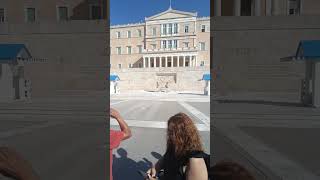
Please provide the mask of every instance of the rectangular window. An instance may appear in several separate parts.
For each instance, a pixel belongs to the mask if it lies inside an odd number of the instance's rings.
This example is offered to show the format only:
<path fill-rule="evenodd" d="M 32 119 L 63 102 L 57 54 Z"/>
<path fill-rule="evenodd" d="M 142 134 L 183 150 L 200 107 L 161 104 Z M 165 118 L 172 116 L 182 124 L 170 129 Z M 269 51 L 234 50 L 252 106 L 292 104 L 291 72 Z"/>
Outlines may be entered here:
<path fill-rule="evenodd" d="M 98 5 L 91 5 L 91 7 L 90 11 L 91 11 L 90 15 L 92 20 L 102 19 L 101 18 L 101 7 Z"/>
<path fill-rule="evenodd" d="M 162 48 L 165 49 L 167 48 L 166 44 L 167 44 L 165 40 L 163 40 L 162 43 Z"/>
<path fill-rule="evenodd" d="M 127 31 L 127 38 L 131 38 L 131 31 Z"/>
<path fill-rule="evenodd" d="M 205 43 L 204 42 L 200 42 L 200 49 L 201 51 L 205 51 Z"/>
<path fill-rule="evenodd" d="M 4 8 L 0 8 L 0 23 L 3 22 L 5 22 L 5 9 Z"/>
<path fill-rule="evenodd" d="M 187 24 L 185 27 L 185 33 L 188 33 L 189 31 L 189 26 Z"/>
<path fill-rule="evenodd" d="M 288 15 L 299 15 L 300 13 L 300 0 L 288 0 Z"/>
<path fill-rule="evenodd" d="M 172 24 L 169 24 L 169 31 L 168 29 L 170 35 L 171 33 L 172 35 Z"/>
<path fill-rule="evenodd" d="M 189 46 L 189 42 L 184 42 L 184 47 L 188 48 Z"/>
<path fill-rule="evenodd" d="M 156 28 L 153 28 L 152 31 L 152 35 L 155 36 L 156 36 Z"/>
<path fill-rule="evenodd" d="M 61 21 L 67 21 L 69 18 L 68 11 L 68 7 L 58 7 L 58 20 Z"/>
<path fill-rule="evenodd" d="M 177 34 L 178 32 L 178 24 L 176 22 L 174 25 L 174 34 Z"/>
<path fill-rule="evenodd" d="M 167 24 L 163 24 L 163 35 L 166 35 L 167 33 Z"/>
<path fill-rule="evenodd" d="M 132 53 L 132 49 L 131 46 L 127 46 L 127 54 L 131 54 Z"/>
<path fill-rule="evenodd" d="M 138 45 L 137 48 L 138 46 L 138 51 L 141 55 L 142 51 L 142 45 Z"/>
<path fill-rule="evenodd" d="M 206 26 L 204 25 L 202 25 L 201 28 L 201 32 L 205 32 L 206 30 L 205 31 Z"/>
<path fill-rule="evenodd" d="M 118 68 L 121 69 L 122 68 L 122 64 L 118 64 Z"/>
<path fill-rule="evenodd" d="M 172 47 L 172 40 L 168 40 L 168 48 L 171 49 Z"/>
<path fill-rule="evenodd" d="M 117 38 L 119 39 L 121 37 L 121 33 L 119 32 L 117 32 Z"/>
<path fill-rule="evenodd" d="M 31 23 L 35 22 L 36 18 L 36 12 L 35 8 L 27 8 L 26 11 L 26 21 L 29 23 Z"/>
<path fill-rule="evenodd" d="M 174 40 L 173 43 L 173 48 L 177 48 L 177 44 L 178 44 L 177 40 Z"/>
<path fill-rule="evenodd" d="M 120 55 L 121 55 L 121 47 L 117 47 L 116 50 L 117 48 L 117 54 Z"/>
<path fill-rule="evenodd" d="M 141 37 L 142 37 L 142 33 L 141 30 L 138 30 L 138 36 Z"/>
<path fill-rule="evenodd" d="M 241 14 L 240 12 L 241 16 L 252 16 L 253 14 L 254 6 L 253 8 L 254 4 L 254 1 L 250 0 L 241 0 L 241 6 L 240 4 Z M 272 0 L 275 1 L 277 0 Z"/>

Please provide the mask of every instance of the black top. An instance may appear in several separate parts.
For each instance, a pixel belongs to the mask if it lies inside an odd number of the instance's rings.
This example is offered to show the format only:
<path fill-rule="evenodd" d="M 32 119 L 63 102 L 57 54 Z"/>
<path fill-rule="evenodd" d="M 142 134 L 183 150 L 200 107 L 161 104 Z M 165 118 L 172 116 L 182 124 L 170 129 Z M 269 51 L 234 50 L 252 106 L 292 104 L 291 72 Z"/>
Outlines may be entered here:
<path fill-rule="evenodd" d="M 167 151 L 164 156 L 163 162 L 164 176 L 161 180 L 184 180 L 187 178 L 186 177 L 182 167 L 187 166 L 188 163 L 190 158 L 204 158 L 205 160 L 205 153 L 201 151 L 195 151 L 187 153 L 187 156 L 179 158 L 175 157 L 174 154 Z"/>

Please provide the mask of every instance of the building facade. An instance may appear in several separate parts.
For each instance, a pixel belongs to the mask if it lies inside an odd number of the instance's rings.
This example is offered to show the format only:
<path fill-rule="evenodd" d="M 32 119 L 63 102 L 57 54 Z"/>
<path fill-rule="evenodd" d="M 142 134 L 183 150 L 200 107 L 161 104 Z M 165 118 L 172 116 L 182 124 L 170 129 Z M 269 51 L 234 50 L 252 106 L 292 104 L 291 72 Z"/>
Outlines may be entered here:
<path fill-rule="evenodd" d="M 305 77 L 305 63 L 282 62 L 281 58 L 289 56 L 295 53 L 299 42 L 305 40 L 320 40 L 320 27 L 318 22 L 320 21 L 320 12 L 315 9 L 320 9 L 320 2 L 315 0 L 278 0 L 274 1 L 264 0 L 254 0 L 250 1 L 244 0 L 225 0 L 221 1 L 217 0 L 213 2 L 215 6 L 215 13 L 212 30 L 214 38 L 212 45 L 213 51 L 213 62 L 214 66 L 219 68 L 221 75 L 216 81 L 217 94 L 235 96 L 238 94 L 254 94 L 255 99 L 261 99 L 270 98 L 270 100 L 297 102 L 300 100 L 302 81 Z M 251 9 L 250 13 L 244 12 L 245 9 Z M 245 95 L 241 97 L 251 97 Z"/>
<path fill-rule="evenodd" d="M 107 53 L 106 44 L 107 40 L 106 23 L 107 5 L 105 0 L 48 0 L 44 1 L 40 0 L 2 0 L 0 3 L 0 42 L 3 44 L 24 44 L 34 58 L 46 59 L 46 63 L 36 63 L 26 64 L 24 68 L 24 76 L 32 82 L 32 97 L 45 97 L 73 91 L 103 90 L 107 63 Z"/>
<path fill-rule="evenodd" d="M 2 0 L 0 3 L 0 23 L 4 23 L 7 22 L 12 24 L 31 23 L 57 22 L 72 20 L 91 20 L 106 19 L 106 0 L 63 0 L 65 1 L 57 0 L 48 0 L 44 1 L 38 0 Z"/>
<path fill-rule="evenodd" d="M 175 10 L 170 7 L 169 9 L 153 16 L 145 18 L 145 22 L 125 25 L 117 25 L 111 26 L 110 31 L 111 73 L 118 74 L 122 82 L 119 82 L 121 90 L 127 90 L 132 89 L 139 90 L 144 90 L 149 89 L 158 90 L 164 86 L 170 84 L 172 90 L 188 90 L 188 83 L 184 83 L 182 78 L 177 80 L 177 76 L 183 77 L 182 73 L 191 73 L 195 72 L 201 79 L 202 75 L 205 71 L 209 71 L 210 65 L 210 17 L 198 17 L 197 13 Z M 202 83 L 197 90 L 203 88 Z M 129 71 L 131 74 L 132 79 L 128 75 Z"/>
<path fill-rule="evenodd" d="M 303 15 L 310 15 L 319 14 L 318 7 L 320 6 L 320 2 L 317 0 L 213 0 L 213 14 L 216 16 L 280 16 Z"/>

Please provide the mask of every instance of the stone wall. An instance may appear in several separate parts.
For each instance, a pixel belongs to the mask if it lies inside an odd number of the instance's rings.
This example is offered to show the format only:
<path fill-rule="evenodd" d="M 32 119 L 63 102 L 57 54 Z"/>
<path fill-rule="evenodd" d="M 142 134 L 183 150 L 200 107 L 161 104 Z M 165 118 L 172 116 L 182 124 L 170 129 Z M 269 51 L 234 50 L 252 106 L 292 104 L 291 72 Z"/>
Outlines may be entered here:
<path fill-rule="evenodd" d="M 104 86 L 105 75 L 107 70 L 107 54 L 106 45 L 107 41 L 106 22 L 102 21 L 83 21 L 80 20 L 63 23 L 55 23 L 45 22 L 38 24 L 2 24 L 0 30 L 0 43 L 14 43 L 25 44 L 33 57 L 47 59 L 46 63 L 29 63 L 25 65 L 25 78 L 32 80 L 32 96 L 34 97 L 55 95 L 57 91 L 74 90 L 80 90 L 84 91 L 91 90 L 103 90 Z"/>
<path fill-rule="evenodd" d="M 320 16 L 270 16 L 268 17 L 215 17 L 213 21 L 213 26 L 211 26 L 213 31 L 213 65 L 221 68 L 221 78 L 217 80 L 217 91 L 221 94 L 227 94 L 233 92 L 287 92 L 296 93 L 298 99 L 301 85 L 301 80 L 304 75 L 304 64 L 288 62 L 280 62 L 280 58 L 295 55 L 298 44 L 300 40 L 305 40 L 320 39 Z"/>
<path fill-rule="evenodd" d="M 68 12 L 70 19 L 75 20 L 88 20 L 90 17 L 90 5 L 99 5 L 101 8 L 103 19 L 106 19 L 106 10 L 107 12 L 106 0 L 44 0 L 46 1 L 40 0 L 0 0 L 0 8 L 5 8 L 6 16 L 6 21 L 13 23 L 25 23 L 25 8 L 29 7 L 36 8 L 36 23 L 43 22 L 57 22 L 57 7 L 61 6 L 68 7 Z"/>
<path fill-rule="evenodd" d="M 136 90 L 157 91 L 161 89 L 165 89 L 166 83 L 168 82 L 167 86 L 169 90 L 174 91 L 203 91 L 204 85 L 205 87 L 205 82 L 201 80 L 204 73 L 208 73 L 209 69 L 204 68 L 200 67 L 189 67 L 187 68 L 163 68 L 141 69 L 132 69 L 113 71 L 112 73 L 117 74 L 120 78 L 119 84 L 120 92 L 126 92 L 132 90 Z"/>

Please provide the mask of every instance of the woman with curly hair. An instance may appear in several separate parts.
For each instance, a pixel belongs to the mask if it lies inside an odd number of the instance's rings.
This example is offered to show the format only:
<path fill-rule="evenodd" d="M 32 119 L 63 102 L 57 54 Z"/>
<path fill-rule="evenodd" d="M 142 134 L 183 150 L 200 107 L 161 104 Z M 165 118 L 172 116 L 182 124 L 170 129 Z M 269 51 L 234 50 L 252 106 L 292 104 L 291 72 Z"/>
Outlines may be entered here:
<path fill-rule="evenodd" d="M 162 170 L 164 174 L 161 180 L 208 180 L 208 175 L 207 168 L 205 160 L 205 155 L 200 136 L 198 131 L 195 125 L 190 117 L 183 113 L 178 113 L 170 118 L 168 121 L 167 136 L 167 145 L 165 155 L 155 164 L 156 165 L 147 171 L 149 179 L 155 179 L 156 174 Z"/>

